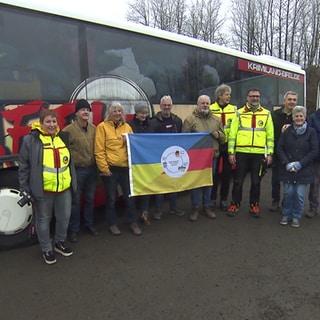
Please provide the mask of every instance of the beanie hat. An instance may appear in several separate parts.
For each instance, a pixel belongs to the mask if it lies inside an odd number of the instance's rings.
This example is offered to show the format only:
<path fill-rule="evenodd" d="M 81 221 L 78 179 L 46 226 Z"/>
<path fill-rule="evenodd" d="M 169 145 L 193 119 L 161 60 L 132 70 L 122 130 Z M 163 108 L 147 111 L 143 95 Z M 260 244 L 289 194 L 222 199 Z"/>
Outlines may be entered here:
<path fill-rule="evenodd" d="M 89 109 L 91 112 L 91 107 L 89 103 L 84 99 L 79 99 L 81 100 L 78 100 L 75 106 L 75 113 L 81 109 L 84 108 Z"/>
<path fill-rule="evenodd" d="M 136 113 L 144 109 L 149 109 L 147 105 L 140 103 L 138 104 L 136 104 L 134 108 L 135 112 Z"/>

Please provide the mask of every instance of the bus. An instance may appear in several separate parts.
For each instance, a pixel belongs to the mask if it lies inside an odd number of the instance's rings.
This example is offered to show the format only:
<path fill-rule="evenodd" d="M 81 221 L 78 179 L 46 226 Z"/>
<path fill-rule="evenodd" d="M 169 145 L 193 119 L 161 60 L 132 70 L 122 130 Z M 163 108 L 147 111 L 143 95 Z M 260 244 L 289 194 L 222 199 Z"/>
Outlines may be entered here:
<path fill-rule="evenodd" d="M 33 214 L 31 205 L 20 207 L 16 204 L 19 199 L 17 168 L 17 157 L 23 136 L 29 132 L 31 123 L 37 119 L 41 110 L 45 108 L 53 108 L 58 114 L 61 129 L 72 121 L 75 101 L 81 98 L 88 100 L 92 107 L 92 123 L 97 124 L 103 120 L 108 103 L 115 100 L 120 101 L 129 116 L 133 114 L 134 106 L 137 102 L 144 103 L 149 107 L 151 113 L 158 110 L 160 98 L 164 95 L 171 95 L 174 103 L 174 112 L 184 119 L 192 111 L 199 94 L 208 94 L 213 101 L 216 87 L 224 82 L 232 88 L 232 103 L 239 106 L 244 104 L 247 90 L 253 87 L 262 89 L 261 103 L 269 109 L 281 105 L 284 93 L 289 90 L 297 91 L 299 98 L 299 104 L 305 105 L 306 87 L 306 78 L 305 73 L 300 66 L 265 55 L 256 56 L 184 36 L 132 23 L 107 21 L 102 12 L 67 6 L 67 3 L 26 0 L 0 1 L 0 196 L 0 248 L 24 243 L 30 239 Z M 97 204 L 102 196 L 97 195 Z"/>

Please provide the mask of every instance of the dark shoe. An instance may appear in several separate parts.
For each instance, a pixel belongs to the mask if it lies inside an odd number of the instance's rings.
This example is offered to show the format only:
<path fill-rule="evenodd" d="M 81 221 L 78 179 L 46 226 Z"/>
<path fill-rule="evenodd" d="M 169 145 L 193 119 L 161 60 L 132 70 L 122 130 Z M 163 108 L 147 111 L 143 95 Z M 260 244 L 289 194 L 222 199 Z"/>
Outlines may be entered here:
<path fill-rule="evenodd" d="M 56 259 L 53 251 L 51 250 L 52 251 L 44 252 L 42 253 L 43 257 L 44 260 L 46 264 L 50 265 L 56 263 Z"/>
<path fill-rule="evenodd" d="M 212 211 L 210 207 L 204 207 L 203 210 L 204 214 L 209 218 L 213 219 L 217 217 L 216 216 L 213 210 Z"/>
<path fill-rule="evenodd" d="M 70 232 L 68 236 L 68 240 L 73 243 L 78 242 L 77 232 Z"/>
<path fill-rule="evenodd" d="M 300 221 L 298 219 L 294 218 L 293 219 L 291 225 L 291 227 L 297 228 L 300 227 Z"/>
<path fill-rule="evenodd" d="M 226 201 L 224 200 L 222 200 L 220 204 L 220 208 L 224 211 L 227 211 L 228 210 L 228 206 Z"/>
<path fill-rule="evenodd" d="M 150 225 L 151 223 L 149 219 L 149 215 L 148 211 L 143 211 L 140 216 L 140 218 L 141 222 L 145 225 Z"/>
<path fill-rule="evenodd" d="M 279 203 L 280 202 L 272 202 L 271 206 L 269 210 L 273 212 L 275 212 L 279 211 L 280 208 Z"/>
<path fill-rule="evenodd" d="M 142 232 L 137 223 L 132 223 L 130 227 L 130 228 L 134 235 L 138 236 L 142 235 Z"/>
<path fill-rule="evenodd" d="M 306 211 L 305 216 L 308 218 L 312 218 L 316 216 L 318 214 L 317 209 L 313 208 L 312 208 L 307 212 Z"/>
<path fill-rule="evenodd" d="M 200 213 L 199 211 L 199 207 L 194 207 L 192 208 L 192 212 L 189 216 L 189 220 L 193 222 L 197 221 L 198 217 Z"/>
<path fill-rule="evenodd" d="M 87 226 L 86 229 L 88 232 L 89 233 L 93 236 L 97 236 L 99 234 L 97 230 L 94 226 L 90 225 L 91 226 Z"/>
<path fill-rule="evenodd" d="M 54 251 L 55 251 L 66 257 L 71 256 L 73 253 L 72 249 L 67 246 L 66 243 L 61 241 L 62 242 L 56 242 L 54 247 Z"/>
<path fill-rule="evenodd" d="M 157 220 L 161 220 L 162 212 L 158 210 L 157 209 L 153 215 L 153 219 Z"/>
<path fill-rule="evenodd" d="M 119 236 L 121 233 L 117 226 L 115 225 L 113 225 L 109 227 L 109 229 L 110 233 L 116 236 Z"/>
<path fill-rule="evenodd" d="M 228 210 L 227 216 L 232 217 L 236 216 L 238 214 L 239 210 L 239 205 L 235 204 L 231 204 L 231 205 Z"/>
<path fill-rule="evenodd" d="M 210 206 L 213 208 L 216 208 L 217 206 L 217 200 L 213 199 L 211 202 Z"/>
<path fill-rule="evenodd" d="M 252 217 L 259 218 L 260 216 L 260 209 L 258 204 L 257 203 L 255 204 L 250 204 L 250 208 L 249 211 Z"/>
<path fill-rule="evenodd" d="M 177 208 L 172 208 L 174 209 L 170 209 L 169 213 L 177 216 L 183 216 L 185 215 L 185 211 L 181 210 Z"/>
<path fill-rule="evenodd" d="M 288 225 L 289 221 L 289 218 L 287 217 L 282 217 L 281 222 L 280 220 L 280 224 L 284 226 Z"/>

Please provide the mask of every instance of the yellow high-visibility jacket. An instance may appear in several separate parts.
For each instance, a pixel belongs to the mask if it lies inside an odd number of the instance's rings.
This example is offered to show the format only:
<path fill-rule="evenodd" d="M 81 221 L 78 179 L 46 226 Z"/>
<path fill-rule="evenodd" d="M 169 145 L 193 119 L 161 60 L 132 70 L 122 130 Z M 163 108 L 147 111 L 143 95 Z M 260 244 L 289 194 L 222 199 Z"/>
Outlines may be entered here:
<path fill-rule="evenodd" d="M 210 105 L 210 109 L 214 115 L 220 118 L 224 127 L 225 138 L 225 142 L 228 142 L 230 127 L 232 120 L 237 110 L 236 106 L 230 104 L 226 105 L 223 109 L 217 102 L 214 102 L 214 103 Z"/>
<path fill-rule="evenodd" d="M 247 104 L 245 106 L 238 110 L 232 120 L 229 133 L 228 152 L 230 154 L 234 154 L 237 152 L 274 155 L 274 129 L 270 111 L 260 106 L 253 113 Z"/>

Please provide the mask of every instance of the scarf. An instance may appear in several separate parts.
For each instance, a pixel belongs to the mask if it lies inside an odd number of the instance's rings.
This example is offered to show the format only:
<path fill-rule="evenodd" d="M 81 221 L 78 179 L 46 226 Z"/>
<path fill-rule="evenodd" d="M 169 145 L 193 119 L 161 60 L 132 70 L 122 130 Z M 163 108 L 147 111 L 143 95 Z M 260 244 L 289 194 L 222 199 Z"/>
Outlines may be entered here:
<path fill-rule="evenodd" d="M 304 134 L 307 128 L 307 122 L 306 122 L 301 126 L 297 126 L 294 124 L 293 123 L 293 127 L 297 135 L 301 135 Z"/>

